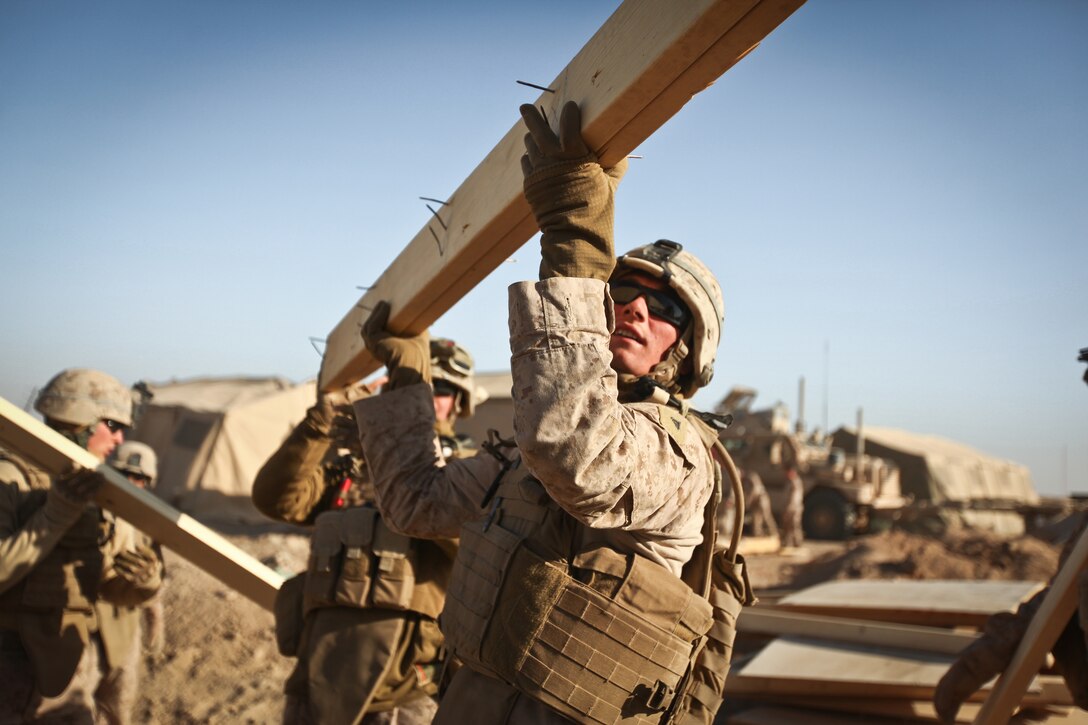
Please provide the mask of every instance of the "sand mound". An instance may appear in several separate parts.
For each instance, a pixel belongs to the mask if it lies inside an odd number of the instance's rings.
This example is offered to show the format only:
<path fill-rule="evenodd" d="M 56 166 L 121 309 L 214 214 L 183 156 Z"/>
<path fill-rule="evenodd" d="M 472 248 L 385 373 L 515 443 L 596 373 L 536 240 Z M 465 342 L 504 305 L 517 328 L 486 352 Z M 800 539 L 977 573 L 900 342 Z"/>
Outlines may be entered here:
<path fill-rule="evenodd" d="M 805 564 L 792 567 L 788 573 L 791 588 L 801 588 L 826 581 L 848 579 L 923 579 L 1016 580 L 1047 581 L 1057 569 L 1060 546 L 1029 537 L 1008 540 L 984 532 L 962 530 L 948 533 L 939 539 L 900 531 L 893 531 L 861 538 L 847 544 L 844 552 L 826 554 Z"/>

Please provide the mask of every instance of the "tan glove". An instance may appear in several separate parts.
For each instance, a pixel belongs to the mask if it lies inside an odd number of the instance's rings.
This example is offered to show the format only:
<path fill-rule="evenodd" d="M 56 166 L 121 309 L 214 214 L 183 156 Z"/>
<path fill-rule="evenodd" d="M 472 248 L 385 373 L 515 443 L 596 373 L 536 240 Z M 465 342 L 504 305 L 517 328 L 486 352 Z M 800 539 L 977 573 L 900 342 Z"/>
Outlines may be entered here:
<path fill-rule="evenodd" d="M 389 381 L 386 386 L 390 390 L 421 382 L 431 384 L 430 351 L 429 336 L 426 331 L 418 335 L 407 337 L 398 337 L 388 331 L 387 326 L 390 310 L 389 302 L 381 301 L 376 306 L 363 328 L 362 334 L 365 345 L 372 354 L 385 365 L 388 371 Z"/>
<path fill-rule="evenodd" d="M 85 505 L 90 503 L 105 482 L 104 477 L 93 469 L 79 468 L 71 472 L 55 477 L 50 491 L 65 498 L 68 502 Z"/>
<path fill-rule="evenodd" d="M 158 557 L 152 548 L 142 545 L 133 550 L 124 551 L 114 556 L 113 570 L 119 577 L 143 590 L 155 590 L 161 583 L 161 567 Z"/>
<path fill-rule="evenodd" d="M 542 233 L 540 279 L 560 276 L 594 278 L 607 282 L 615 265 L 613 216 L 615 190 L 626 169 L 626 159 L 606 172 L 582 139 L 580 109 L 574 101 L 568 101 L 561 111 L 558 137 L 551 129 L 540 111 L 531 104 L 522 105 L 519 110 L 529 131 L 525 138 L 526 153 L 521 160 L 524 176 L 524 192 Z"/>
<path fill-rule="evenodd" d="M 941 722 L 952 723 L 964 701 L 984 684 L 1007 668 L 1041 598 L 1041 593 L 1020 607 L 1017 613 L 999 613 L 991 616 L 987 623 L 982 637 L 963 650 L 957 659 L 938 683 L 934 696 L 934 706 Z"/>

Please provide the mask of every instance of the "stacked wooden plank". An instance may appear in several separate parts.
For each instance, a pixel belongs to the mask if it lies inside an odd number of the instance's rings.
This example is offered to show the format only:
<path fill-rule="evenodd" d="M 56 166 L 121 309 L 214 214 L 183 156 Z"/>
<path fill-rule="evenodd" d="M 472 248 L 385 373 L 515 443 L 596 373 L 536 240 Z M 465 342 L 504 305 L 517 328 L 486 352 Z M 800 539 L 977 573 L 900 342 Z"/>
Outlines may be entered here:
<path fill-rule="evenodd" d="M 758 605 L 742 613 L 738 625 L 738 653 L 727 683 L 727 706 L 719 722 L 751 724 L 930 723 L 939 721 L 932 704 L 935 686 L 963 648 L 975 640 L 979 628 L 992 613 L 1014 610 L 1044 585 L 1038 582 L 963 581 L 849 580 L 826 583 L 782 597 L 773 606 Z M 1044 674 L 1033 678 L 1018 703 L 1045 722 L 1088 722 L 1088 714 L 1072 708 L 1072 698 L 1059 676 Z M 992 682 L 962 706 L 956 722 L 973 722 L 981 713 Z M 744 651 L 744 644 L 764 643 L 762 647 Z"/>

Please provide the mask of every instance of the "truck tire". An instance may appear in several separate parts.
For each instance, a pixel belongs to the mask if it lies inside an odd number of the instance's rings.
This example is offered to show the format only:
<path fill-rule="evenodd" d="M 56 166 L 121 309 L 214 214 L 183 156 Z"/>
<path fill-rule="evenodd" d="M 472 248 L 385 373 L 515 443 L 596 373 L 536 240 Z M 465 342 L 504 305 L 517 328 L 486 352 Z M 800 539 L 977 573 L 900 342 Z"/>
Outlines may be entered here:
<path fill-rule="evenodd" d="M 855 515 L 853 509 L 841 494 L 831 489 L 819 488 L 814 490 L 805 498 L 802 519 L 803 530 L 806 537 L 819 540 L 844 540 L 852 533 Z"/>

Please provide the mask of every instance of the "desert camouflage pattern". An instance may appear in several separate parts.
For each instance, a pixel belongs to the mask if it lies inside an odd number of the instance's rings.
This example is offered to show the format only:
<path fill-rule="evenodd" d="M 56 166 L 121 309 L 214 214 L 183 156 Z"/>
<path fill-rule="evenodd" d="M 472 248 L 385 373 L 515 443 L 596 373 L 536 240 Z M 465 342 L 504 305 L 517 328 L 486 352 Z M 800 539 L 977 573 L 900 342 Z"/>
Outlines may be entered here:
<path fill-rule="evenodd" d="M 510 287 L 510 336 L 517 451 L 513 451 L 554 500 L 582 526 L 585 547 L 595 543 L 648 558 L 678 576 L 702 539 L 703 511 L 714 489 L 714 466 L 699 434 L 680 416 L 663 414 L 661 405 L 650 403 L 621 404 L 608 346 L 614 323 L 604 281 L 578 278 L 552 278 Z M 432 445 L 433 410 L 428 386 L 414 385 L 354 404 L 362 442 L 373 477 L 380 505 L 390 525 L 416 537 L 456 536 L 462 524 L 484 516 L 483 496 L 504 469 L 501 460 L 487 452 L 441 465 Z M 455 722 L 464 715 L 496 705 L 495 722 L 565 722 L 561 716 L 492 677 L 464 668 L 455 676 L 435 722 Z"/>
<path fill-rule="evenodd" d="M 713 465 L 699 435 L 679 417 L 663 422 L 660 405 L 649 403 L 621 404 L 608 346 L 613 323 L 603 281 L 576 278 L 555 278 L 515 284 L 510 288 L 510 329 L 513 394 L 518 450 L 528 468 L 557 503 L 590 530 L 589 536 L 618 550 L 642 555 L 678 575 L 701 538 L 702 515 L 713 488 Z M 416 537 L 456 536 L 463 522 L 483 515 L 480 506 L 485 493 L 502 468 L 499 460 L 485 452 L 440 467 L 433 446 L 433 409 L 428 388 L 419 384 L 355 403 L 359 431 L 381 505 L 390 525 Z M 666 424 L 680 427 L 671 437 Z"/>
<path fill-rule="evenodd" d="M 93 425 L 103 419 L 110 419 L 127 426 L 132 426 L 133 392 L 112 376 L 97 370 L 75 368 L 63 371 L 50 380 L 40 393 L 35 403 L 35 409 L 47 418 L 64 423 L 81 427 Z"/>

